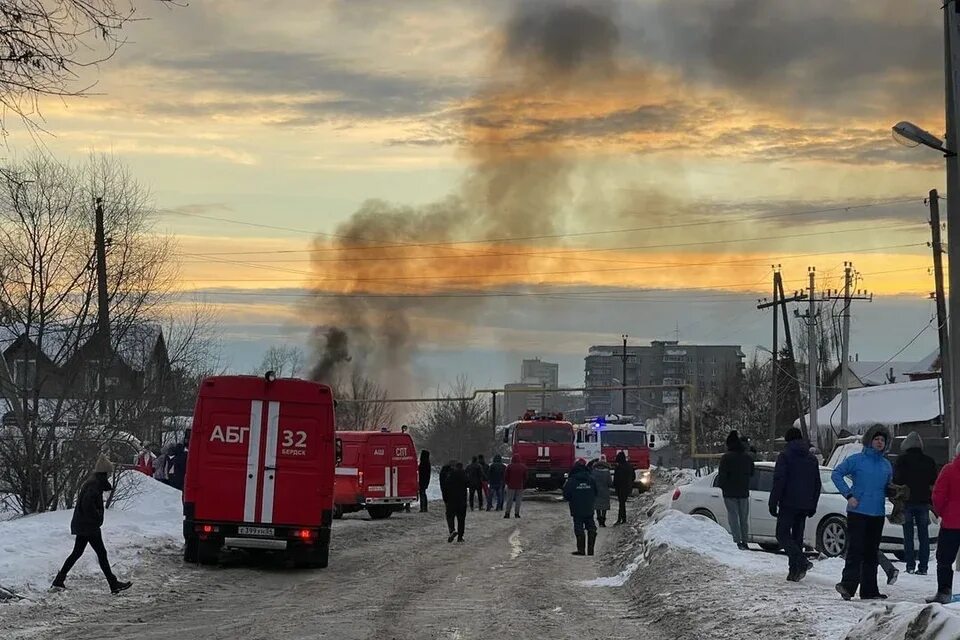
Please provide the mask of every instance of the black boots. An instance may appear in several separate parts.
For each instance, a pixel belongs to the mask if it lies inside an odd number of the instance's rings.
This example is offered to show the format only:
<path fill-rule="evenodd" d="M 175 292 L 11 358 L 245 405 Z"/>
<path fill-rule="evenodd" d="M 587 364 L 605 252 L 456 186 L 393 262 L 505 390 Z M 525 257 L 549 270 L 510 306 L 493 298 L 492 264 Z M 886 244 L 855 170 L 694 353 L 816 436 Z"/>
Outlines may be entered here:
<path fill-rule="evenodd" d="M 123 591 L 128 589 L 132 586 L 132 582 L 128 581 L 124 581 L 114 580 L 110 585 L 111 591 L 113 594 L 117 594 Z"/>
<path fill-rule="evenodd" d="M 581 556 L 585 555 L 586 540 L 586 536 L 582 533 L 576 535 L 577 547 L 576 551 L 572 552 L 572 555 Z"/>
<path fill-rule="evenodd" d="M 65 580 L 66 575 L 59 573 L 55 578 L 51 585 L 51 590 L 61 590 L 66 589 Z"/>
<path fill-rule="evenodd" d="M 597 537 L 597 531 L 587 531 L 587 556 L 594 556 L 595 544 Z"/>

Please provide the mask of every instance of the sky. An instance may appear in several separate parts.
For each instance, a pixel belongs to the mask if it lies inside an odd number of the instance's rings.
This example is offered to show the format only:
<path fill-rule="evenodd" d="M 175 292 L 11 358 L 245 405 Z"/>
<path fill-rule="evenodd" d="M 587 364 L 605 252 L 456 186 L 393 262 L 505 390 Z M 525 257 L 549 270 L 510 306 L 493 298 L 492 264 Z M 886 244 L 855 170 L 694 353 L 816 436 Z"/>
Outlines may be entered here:
<path fill-rule="evenodd" d="M 942 159 L 932 151 L 902 147 L 891 138 L 890 125 L 907 118 L 936 133 L 943 130 L 941 13 L 935 3 L 904 11 L 900 2 L 733 0 L 454 1 L 288 0 L 277 3 L 205 0 L 174 8 L 143 2 L 118 54 L 80 80 L 95 83 L 86 97 L 41 101 L 43 147 L 59 158 L 79 161 L 93 151 L 117 155 L 151 191 L 158 211 L 157 231 L 177 237 L 179 278 L 172 304 L 199 298 L 217 307 L 222 321 L 223 362 L 233 371 L 252 371 L 270 345 L 300 345 L 311 363 L 360 368 L 399 395 L 424 395 L 463 374 L 477 387 L 515 381 L 524 356 L 559 362 L 562 384 L 583 384 L 583 359 L 590 344 L 616 343 L 625 332 L 636 345 L 659 339 L 743 345 L 746 352 L 770 343 L 771 312 L 756 310 L 757 299 L 770 295 L 772 265 L 780 265 L 788 292 L 806 286 L 808 266 L 816 266 L 821 288 L 841 288 L 844 261 L 851 260 L 859 273 L 855 288 L 874 292 L 873 301 L 854 303 L 851 352 L 866 360 L 919 359 L 935 348 L 926 193 L 944 184 Z M 29 154 L 39 142 L 11 125 L 7 143 L 12 158 Z M 344 349 L 333 349 L 334 326 L 348 338 Z"/>

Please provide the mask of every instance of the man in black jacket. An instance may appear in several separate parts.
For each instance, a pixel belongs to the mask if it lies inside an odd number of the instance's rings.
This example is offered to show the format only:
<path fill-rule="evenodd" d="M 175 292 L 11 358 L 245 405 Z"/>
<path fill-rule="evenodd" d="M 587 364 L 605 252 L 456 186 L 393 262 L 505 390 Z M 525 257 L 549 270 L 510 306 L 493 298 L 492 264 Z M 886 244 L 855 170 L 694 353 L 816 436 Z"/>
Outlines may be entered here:
<path fill-rule="evenodd" d="M 466 467 L 465 471 L 469 493 L 469 502 L 470 510 L 474 510 L 474 497 L 476 497 L 478 504 L 478 508 L 483 509 L 484 503 L 482 488 L 483 471 L 475 455 L 470 464 Z"/>
<path fill-rule="evenodd" d="M 895 461 L 893 483 L 897 485 L 906 485 L 909 489 L 909 496 L 905 503 L 903 528 L 904 536 L 904 549 L 907 573 L 927 574 L 930 551 L 928 530 L 932 488 L 937 478 L 936 463 L 931 457 L 923 453 L 923 442 L 917 432 L 910 432 L 901 445 L 901 453 Z M 914 525 L 917 529 L 919 548 L 919 565 L 917 565 L 917 554 L 914 548 Z"/>
<path fill-rule="evenodd" d="M 88 544 L 94 549 L 102 571 L 107 580 L 112 593 L 116 594 L 131 587 L 131 582 L 118 580 L 113 573 L 110 566 L 100 530 L 104 519 L 104 510 L 103 493 L 113 489 L 108 480 L 108 475 L 113 472 L 113 464 L 102 454 L 96 462 L 93 476 L 83 485 L 78 495 L 71 523 L 71 532 L 75 537 L 75 545 L 52 584 L 52 589 L 65 589 L 65 578 L 76 562 L 82 555 Z"/>
<path fill-rule="evenodd" d="M 430 454 L 428 450 L 421 450 L 420 459 L 418 467 L 418 477 L 420 508 L 420 512 L 428 512 L 428 501 L 426 491 L 430 483 L 432 471 L 430 460 Z"/>
<path fill-rule="evenodd" d="M 595 544 L 597 535 L 597 528 L 593 518 L 595 502 L 598 491 L 596 483 L 584 459 L 578 459 L 569 476 L 563 488 L 564 499 L 569 503 L 570 514 L 573 519 L 577 548 L 573 555 L 594 555 Z"/>
<path fill-rule="evenodd" d="M 619 503 L 618 518 L 614 525 L 627 523 L 626 503 L 633 490 L 635 479 L 635 471 L 623 451 L 617 453 L 616 462 L 616 467 L 614 473 L 614 485 L 617 495 Z"/>
<path fill-rule="evenodd" d="M 464 541 L 465 520 L 467 507 L 467 490 L 468 484 L 467 477 L 462 462 L 451 462 L 445 470 L 441 470 L 440 479 L 441 491 L 446 509 L 446 518 L 449 533 L 447 541 L 452 543 L 455 537 L 459 543 Z M 453 528 L 456 519 L 456 529 Z"/>
<path fill-rule="evenodd" d="M 815 515 L 822 486 L 818 462 L 809 451 L 809 447 L 798 428 L 792 427 L 785 433 L 786 447 L 778 456 L 775 466 L 773 486 L 769 500 L 769 510 L 772 516 L 777 517 L 776 534 L 777 540 L 789 557 L 788 581 L 800 582 L 812 565 L 803 554 L 803 540 L 806 519 Z"/>
<path fill-rule="evenodd" d="M 754 472 L 754 462 L 752 456 L 746 452 L 746 446 L 737 431 L 733 430 L 728 435 L 726 442 L 728 450 L 720 459 L 716 485 L 721 488 L 733 540 L 741 550 L 746 550 L 749 537 L 749 484 Z"/>
<path fill-rule="evenodd" d="M 488 469 L 488 474 L 489 490 L 487 504 L 487 511 L 490 511 L 496 498 L 496 511 L 501 511 L 503 507 L 505 492 L 504 494 L 506 466 L 502 461 L 502 455 L 496 454 Z"/>

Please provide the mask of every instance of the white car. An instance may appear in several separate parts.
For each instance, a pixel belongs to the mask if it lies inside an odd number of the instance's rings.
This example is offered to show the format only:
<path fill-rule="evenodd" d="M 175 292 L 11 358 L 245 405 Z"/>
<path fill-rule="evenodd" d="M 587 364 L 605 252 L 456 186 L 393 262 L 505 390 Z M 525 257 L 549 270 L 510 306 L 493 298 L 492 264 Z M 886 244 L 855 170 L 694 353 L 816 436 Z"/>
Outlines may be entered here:
<path fill-rule="evenodd" d="M 841 556 L 846 548 L 846 513 L 847 501 L 840 495 L 831 479 L 832 469 L 820 466 L 822 489 L 815 516 L 807 521 L 805 532 L 805 543 L 829 557 Z M 750 511 L 749 515 L 750 541 L 757 543 L 764 549 L 773 550 L 779 548 L 775 535 L 776 519 L 770 515 L 768 507 L 769 495 L 773 485 L 774 462 L 757 462 L 750 486 Z M 688 484 L 676 487 L 672 499 L 672 507 L 685 513 L 706 516 L 731 531 L 720 487 L 715 486 L 717 473 L 713 472 Z M 901 525 L 894 525 L 885 520 L 880 549 L 900 556 L 903 552 L 903 534 Z M 931 545 L 935 543 L 939 532 L 939 525 L 931 523 L 929 531 Z M 886 507 L 888 515 L 893 507 L 888 500 Z"/>

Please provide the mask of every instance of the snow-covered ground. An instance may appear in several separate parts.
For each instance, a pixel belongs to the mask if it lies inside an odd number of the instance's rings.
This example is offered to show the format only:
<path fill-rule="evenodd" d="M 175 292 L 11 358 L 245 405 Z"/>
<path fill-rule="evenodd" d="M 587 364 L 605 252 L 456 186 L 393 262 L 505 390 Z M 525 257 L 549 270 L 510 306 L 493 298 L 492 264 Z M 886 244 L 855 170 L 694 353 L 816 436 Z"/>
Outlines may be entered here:
<path fill-rule="evenodd" d="M 122 578 L 132 572 L 145 548 L 178 547 L 182 544 L 182 509 L 180 492 L 138 472 L 128 471 L 121 476 L 120 482 L 130 485 L 123 490 L 131 496 L 122 503 L 106 511 L 102 532 L 109 557 L 115 573 Z M 71 509 L 33 515 L 0 522 L 0 584 L 22 593 L 45 591 L 73 547 L 74 538 L 70 533 Z M 89 547 L 68 576 L 68 586 L 88 585 L 92 588 L 106 589 L 105 584 L 81 580 L 93 577 L 103 581 L 95 555 Z"/>
<path fill-rule="evenodd" d="M 668 509 L 658 509 L 651 519 L 638 527 L 635 555 L 620 575 L 592 582 L 597 586 L 621 586 L 635 574 L 638 580 L 651 580 L 640 568 L 649 566 L 653 574 L 671 553 L 688 559 L 694 553 L 701 567 L 682 563 L 666 584 L 671 590 L 656 595 L 671 598 L 687 593 L 685 584 L 698 584 L 698 591 L 691 599 L 708 615 L 705 604 L 732 608 L 749 620 L 764 616 L 781 612 L 792 620 L 786 626 L 794 629 L 797 618 L 806 620 L 816 633 L 814 637 L 832 640 L 901 640 L 906 637 L 916 640 L 955 640 L 960 637 L 960 604 L 926 606 L 923 599 L 936 591 L 936 575 L 920 576 L 906 574 L 900 563 L 901 574 L 895 585 L 886 586 L 880 573 L 881 590 L 890 597 L 885 603 L 842 600 L 833 588 L 842 571 L 843 560 L 838 558 L 819 560 L 801 583 L 786 583 L 787 559 L 785 555 L 755 551 L 739 551 L 727 531 L 711 520 Z M 912 624 L 925 632 L 907 636 L 895 629 L 905 629 Z M 771 629 L 769 637 L 784 637 L 783 631 Z"/>

